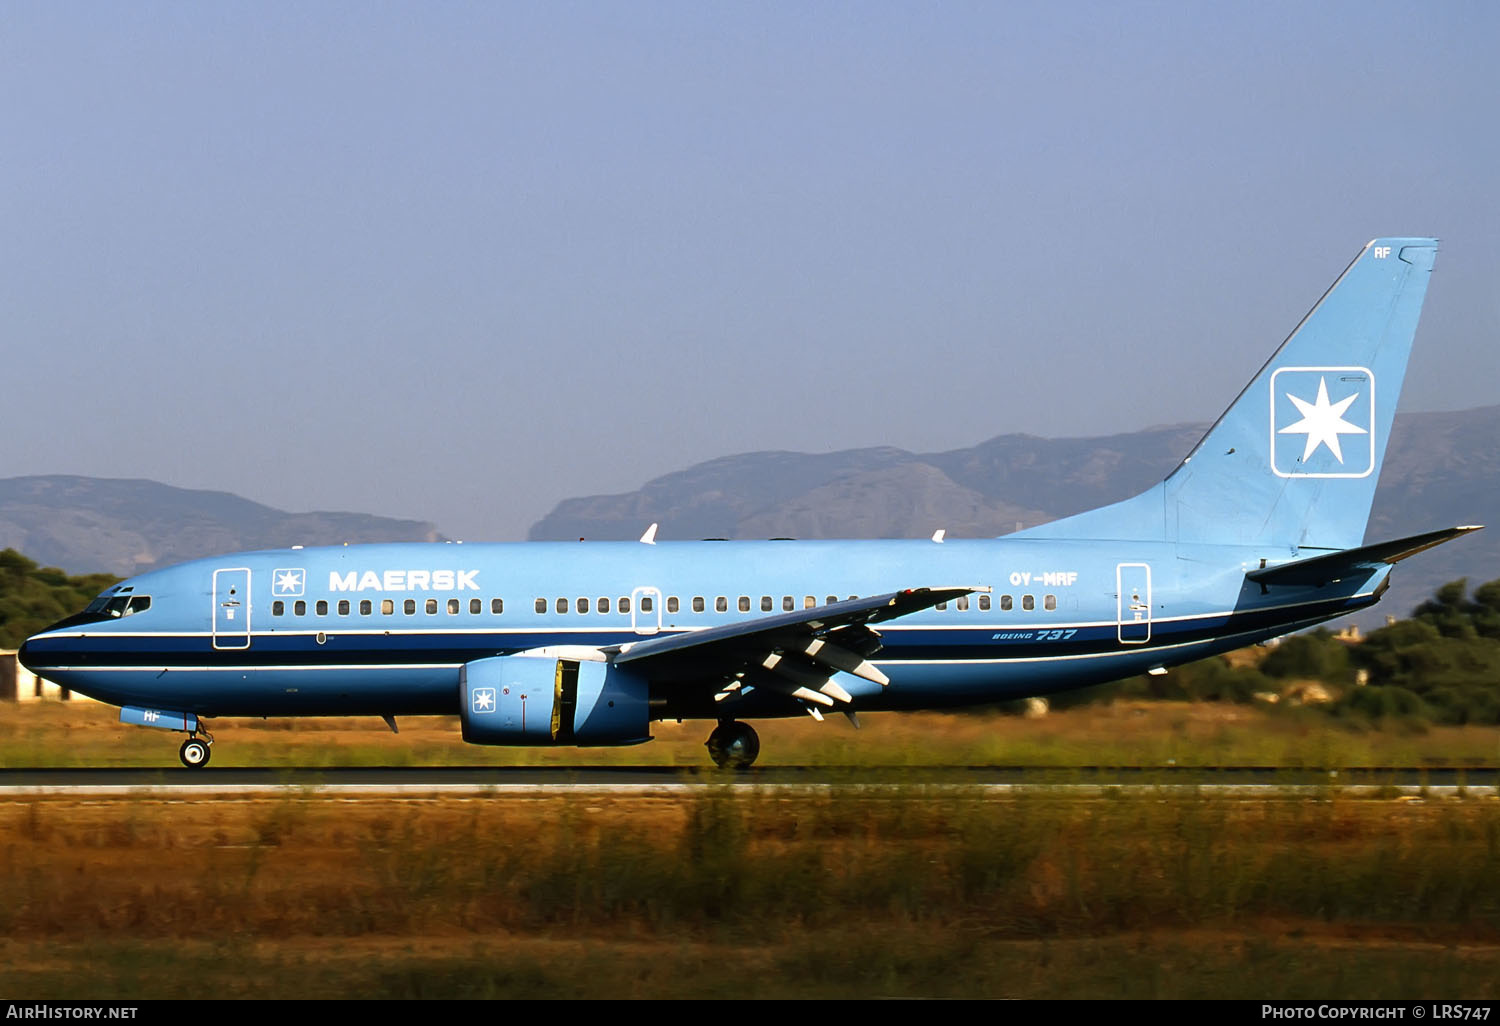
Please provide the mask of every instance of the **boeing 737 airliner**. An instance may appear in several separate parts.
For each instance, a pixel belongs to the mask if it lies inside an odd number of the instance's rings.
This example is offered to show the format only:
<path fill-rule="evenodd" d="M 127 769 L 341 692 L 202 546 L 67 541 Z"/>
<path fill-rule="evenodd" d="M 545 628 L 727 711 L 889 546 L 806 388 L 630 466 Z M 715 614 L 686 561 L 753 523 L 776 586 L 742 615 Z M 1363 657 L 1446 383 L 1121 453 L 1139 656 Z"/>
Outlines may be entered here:
<path fill-rule="evenodd" d="M 652 721 L 668 718 L 716 719 L 707 747 L 720 766 L 748 766 L 760 747 L 747 719 L 964 705 L 1045 694 L 1167 668 L 1326 621 L 1377 602 L 1395 562 L 1475 528 L 1455 527 L 1371 545 L 1363 537 L 1436 248 L 1433 239 L 1391 238 L 1369 242 L 1178 468 L 1160 484 L 1126 501 L 996 539 L 896 541 L 655 542 L 655 525 L 638 543 L 369 545 L 244 553 L 144 573 L 106 591 L 84 610 L 26 641 L 20 656 L 26 667 L 62 686 L 122 707 L 121 721 L 185 732 L 180 758 L 190 768 L 207 764 L 213 741 L 202 720 L 218 716 L 380 715 L 458 714 L 465 741 L 495 745 L 627 745 L 649 740 Z"/>

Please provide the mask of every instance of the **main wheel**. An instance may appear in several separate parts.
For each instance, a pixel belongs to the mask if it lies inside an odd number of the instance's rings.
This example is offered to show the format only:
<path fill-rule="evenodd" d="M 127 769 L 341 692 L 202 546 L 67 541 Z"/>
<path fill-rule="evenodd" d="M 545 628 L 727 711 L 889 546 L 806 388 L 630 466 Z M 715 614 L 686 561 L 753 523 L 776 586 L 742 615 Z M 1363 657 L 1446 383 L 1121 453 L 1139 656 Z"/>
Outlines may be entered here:
<path fill-rule="evenodd" d="M 711 758 L 719 768 L 739 770 L 748 769 L 758 757 L 760 745 L 757 733 L 747 724 L 736 721 L 722 721 L 711 733 L 706 743 Z"/>
<path fill-rule="evenodd" d="M 194 769 L 201 768 L 209 762 L 211 754 L 211 749 L 208 743 L 202 739 L 195 737 L 190 737 L 180 748 L 179 755 L 184 766 Z"/>

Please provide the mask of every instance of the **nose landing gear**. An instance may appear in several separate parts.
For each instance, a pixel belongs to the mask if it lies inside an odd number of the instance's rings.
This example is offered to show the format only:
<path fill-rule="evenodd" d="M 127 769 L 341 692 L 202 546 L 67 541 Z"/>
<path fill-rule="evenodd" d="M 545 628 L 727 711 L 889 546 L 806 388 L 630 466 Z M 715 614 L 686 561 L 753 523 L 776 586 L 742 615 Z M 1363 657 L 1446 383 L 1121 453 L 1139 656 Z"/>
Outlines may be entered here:
<path fill-rule="evenodd" d="M 190 736 L 182 745 L 179 751 L 179 757 L 185 767 L 192 769 L 200 769 L 210 761 L 212 740 L 211 736 L 206 738 Z"/>
<path fill-rule="evenodd" d="M 722 769 L 745 770 L 755 762 L 760 750 L 758 735 L 750 725 L 732 720 L 722 720 L 711 733 L 705 744 L 714 763 Z"/>

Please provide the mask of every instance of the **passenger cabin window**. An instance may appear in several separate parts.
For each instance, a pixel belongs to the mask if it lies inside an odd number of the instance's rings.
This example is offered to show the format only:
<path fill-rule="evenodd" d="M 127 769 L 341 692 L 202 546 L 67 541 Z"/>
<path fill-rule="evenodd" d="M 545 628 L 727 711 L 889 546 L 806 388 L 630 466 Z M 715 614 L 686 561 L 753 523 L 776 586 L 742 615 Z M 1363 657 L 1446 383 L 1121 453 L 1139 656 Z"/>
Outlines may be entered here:
<path fill-rule="evenodd" d="M 315 607 L 317 615 L 322 616 L 326 616 L 328 612 L 328 602 L 325 600 L 319 600 Z"/>
<path fill-rule="evenodd" d="M 544 597 L 535 599 L 534 608 L 536 613 L 541 614 L 545 614 L 547 611 L 547 601 Z"/>
<path fill-rule="evenodd" d="M 579 597 L 576 603 L 576 612 L 580 614 L 585 614 L 589 612 L 590 600 L 586 597 Z"/>
<path fill-rule="evenodd" d="M 491 602 L 491 613 L 495 615 L 499 615 L 503 613 L 503 600 L 500 598 L 494 598 Z"/>
<path fill-rule="evenodd" d="M 955 602 L 956 611 L 967 611 L 970 605 L 970 601 L 968 596 L 960 596 Z"/>
<path fill-rule="evenodd" d="M 947 607 L 947 601 L 936 603 L 934 608 L 939 611 L 946 611 Z"/>
<path fill-rule="evenodd" d="M 981 594 L 978 598 L 978 608 L 982 611 L 989 611 L 991 607 L 991 597 L 987 594 Z"/>
<path fill-rule="evenodd" d="M 750 612 L 750 597 L 741 595 L 738 600 L 738 610 L 743 613 Z"/>
<path fill-rule="evenodd" d="M 826 604 L 833 604 L 838 601 L 837 596 L 831 595 L 826 596 Z"/>
<path fill-rule="evenodd" d="M 416 611 L 416 600 L 409 598 L 403 601 L 403 611 L 405 615 L 415 615 Z"/>
<path fill-rule="evenodd" d="M 784 611 L 794 611 L 795 605 L 793 597 L 789 595 L 784 595 L 782 601 L 782 607 Z"/>
<path fill-rule="evenodd" d="M 670 614 L 679 612 L 679 601 L 677 596 L 669 596 L 667 599 L 667 610 Z M 648 603 L 649 599 L 643 597 L 642 602 L 642 611 L 649 611 Z"/>
<path fill-rule="evenodd" d="M 1022 609 L 1028 611 L 1034 610 L 1035 606 L 1035 600 L 1033 595 L 1024 595 L 1022 598 Z"/>
<path fill-rule="evenodd" d="M 811 595 L 806 595 L 804 598 L 804 609 L 810 609 L 815 608 L 817 603 L 815 597 Z"/>
<path fill-rule="evenodd" d="M 285 602 L 278 600 L 273 602 L 272 609 L 272 616 L 280 616 L 284 615 L 285 609 Z"/>
<path fill-rule="evenodd" d="M 1044 597 L 1044 608 L 1049 611 L 1057 610 L 1057 598 L 1054 594 L 1049 594 Z"/>
<path fill-rule="evenodd" d="M 610 605 L 611 601 L 609 597 L 601 597 L 597 600 L 596 611 L 601 614 L 608 614 L 610 611 Z"/>
<path fill-rule="evenodd" d="M 620 614 L 628 614 L 631 609 L 631 601 L 629 597 L 621 597 L 618 601 L 617 609 Z M 650 599 L 643 599 L 643 608 L 649 600 Z"/>
<path fill-rule="evenodd" d="M 477 598 L 470 599 L 469 612 L 473 615 L 479 615 L 482 611 L 482 601 Z"/>
<path fill-rule="evenodd" d="M 306 604 L 305 600 L 297 600 L 294 605 L 294 614 L 298 616 L 304 616 L 306 613 Z"/>
<path fill-rule="evenodd" d="M 447 613 L 450 615 L 457 615 L 460 611 L 460 601 L 456 598 L 450 598 L 447 602 Z"/>
<path fill-rule="evenodd" d="M 386 616 L 393 615 L 395 608 L 393 599 L 383 599 L 381 602 L 381 613 Z"/>
<path fill-rule="evenodd" d="M 349 616 L 351 609 L 350 601 L 346 599 L 338 601 L 337 610 L 339 616 Z"/>
<path fill-rule="evenodd" d="M 762 596 L 760 607 L 762 612 L 769 612 L 773 610 L 773 600 L 771 596 Z"/>
<path fill-rule="evenodd" d="M 692 611 L 696 613 L 702 613 L 705 608 L 704 600 L 702 596 L 694 596 L 692 600 Z"/>
<path fill-rule="evenodd" d="M 568 599 L 560 596 L 556 601 L 555 605 L 556 613 L 565 614 L 568 612 Z"/>
<path fill-rule="evenodd" d="M 359 606 L 359 614 L 362 616 L 367 616 L 372 614 L 372 601 L 367 599 L 365 600 L 361 600 Z"/>
<path fill-rule="evenodd" d="M 1013 607 L 1013 600 L 1011 595 L 1002 595 L 1000 601 L 1000 607 L 1002 611 L 1010 611 Z"/>
<path fill-rule="evenodd" d="M 438 611 L 438 601 L 434 598 L 427 598 L 424 603 L 424 612 L 429 615 L 435 615 Z"/>

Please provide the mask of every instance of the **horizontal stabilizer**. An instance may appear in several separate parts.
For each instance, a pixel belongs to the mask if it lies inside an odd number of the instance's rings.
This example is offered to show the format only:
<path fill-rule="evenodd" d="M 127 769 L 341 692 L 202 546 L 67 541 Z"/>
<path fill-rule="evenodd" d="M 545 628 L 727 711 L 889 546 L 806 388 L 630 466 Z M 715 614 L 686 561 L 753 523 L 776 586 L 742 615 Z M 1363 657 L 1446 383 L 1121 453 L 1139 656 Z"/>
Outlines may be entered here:
<path fill-rule="evenodd" d="M 1247 578 L 1262 585 L 1318 586 L 1361 572 L 1373 571 L 1382 565 L 1393 564 L 1457 537 L 1482 528 L 1479 524 L 1449 528 L 1400 539 L 1363 546 L 1249 572 Z"/>

